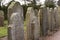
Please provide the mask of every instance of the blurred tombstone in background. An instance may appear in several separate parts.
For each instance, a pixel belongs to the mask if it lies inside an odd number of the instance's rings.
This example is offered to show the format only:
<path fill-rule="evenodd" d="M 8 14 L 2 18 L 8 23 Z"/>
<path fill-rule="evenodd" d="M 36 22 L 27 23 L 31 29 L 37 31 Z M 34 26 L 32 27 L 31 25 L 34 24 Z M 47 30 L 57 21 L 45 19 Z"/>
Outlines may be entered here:
<path fill-rule="evenodd" d="M 48 14 L 47 10 L 48 12 L 47 8 L 42 8 L 42 35 L 45 36 L 47 35 L 48 31 Z"/>
<path fill-rule="evenodd" d="M 1 9 L 0 11 L 0 26 L 3 26 L 4 24 L 4 13 Z"/>
<path fill-rule="evenodd" d="M 60 6 L 60 0 L 58 2 L 58 6 Z"/>

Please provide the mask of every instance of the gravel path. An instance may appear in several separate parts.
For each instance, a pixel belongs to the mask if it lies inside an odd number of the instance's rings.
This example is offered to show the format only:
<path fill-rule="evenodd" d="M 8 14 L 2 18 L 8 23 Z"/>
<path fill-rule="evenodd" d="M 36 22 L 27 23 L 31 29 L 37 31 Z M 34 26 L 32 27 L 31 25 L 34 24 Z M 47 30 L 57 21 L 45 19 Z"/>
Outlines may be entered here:
<path fill-rule="evenodd" d="M 5 38 L 0 38 L 0 40 L 7 40 L 7 37 L 3 37 Z"/>
<path fill-rule="evenodd" d="M 45 37 L 45 40 L 60 40 L 60 31 L 57 31 L 56 33 L 51 36 L 49 36 Z"/>

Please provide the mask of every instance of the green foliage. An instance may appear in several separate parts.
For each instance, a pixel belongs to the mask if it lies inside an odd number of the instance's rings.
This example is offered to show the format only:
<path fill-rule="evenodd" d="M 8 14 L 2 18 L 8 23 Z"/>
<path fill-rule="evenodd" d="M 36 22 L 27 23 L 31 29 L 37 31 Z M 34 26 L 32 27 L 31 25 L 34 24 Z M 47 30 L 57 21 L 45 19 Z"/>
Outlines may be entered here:
<path fill-rule="evenodd" d="M 24 15 L 24 21 L 25 19 L 25 18 L 27 10 L 28 7 L 26 5 L 22 5 L 23 9 L 23 14 L 24 12 L 23 17 Z"/>
<path fill-rule="evenodd" d="M 0 27 L 0 37 L 3 37 L 7 35 L 7 27 Z"/>
<path fill-rule="evenodd" d="M 7 7 L 3 5 L 2 8 L 2 9 L 4 13 L 4 19 L 7 19 Z"/>
<path fill-rule="evenodd" d="M 11 3 L 12 2 L 14 1 L 11 1 L 8 5 L 8 6 L 2 5 L 4 6 L 0 6 L 0 10 L 3 10 L 4 12 L 4 18 L 6 21 L 7 17 L 7 13 L 8 9 L 7 11 L 8 8 Z"/>
<path fill-rule="evenodd" d="M 32 1 L 31 4 L 28 4 L 28 7 L 33 7 L 35 9 L 39 9 L 41 5 L 36 5 L 36 2 L 34 1 Z"/>
<path fill-rule="evenodd" d="M 53 1 L 51 1 L 47 2 L 49 1 L 45 2 L 45 6 L 51 8 L 52 8 L 56 7 Z"/>
<path fill-rule="evenodd" d="M 0 10 L 2 10 L 2 7 L 0 5 Z"/>

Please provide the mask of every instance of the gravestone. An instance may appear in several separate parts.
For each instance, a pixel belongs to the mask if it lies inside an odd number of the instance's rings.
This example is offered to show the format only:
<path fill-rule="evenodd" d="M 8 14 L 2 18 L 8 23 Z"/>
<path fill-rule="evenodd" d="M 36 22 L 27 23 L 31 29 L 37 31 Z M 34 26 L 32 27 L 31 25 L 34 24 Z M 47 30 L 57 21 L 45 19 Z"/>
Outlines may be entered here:
<path fill-rule="evenodd" d="M 59 23 L 58 18 L 58 9 L 59 8 L 55 7 L 53 13 L 54 11 L 53 15 L 54 14 L 55 26 L 54 28 L 57 29 L 55 28 L 59 28 L 59 26 L 58 21 Z"/>
<path fill-rule="evenodd" d="M 60 0 L 58 2 L 58 6 L 60 6 Z"/>
<path fill-rule="evenodd" d="M 56 21 L 59 19 L 56 19 L 57 15 L 56 17 L 57 13 L 57 10 L 54 8 L 55 9 L 51 8 L 49 9 L 50 11 L 49 10 L 50 18 L 47 19 L 50 20 L 49 25 L 50 27 L 48 28 L 52 31 L 55 29 L 57 24 L 56 25 Z"/>
<path fill-rule="evenodd" d="M 1 9 L 0 11 L 0 26 L 3 26 L 4 24 L 4 13 Z"/>
<path fill-rule="evenodd" d="M 52 8 L 47 8 L 48 18 L 48 35 L 51 35 L 53 31 L 55 26 L 55 22 L 54 13 L 54 9 Z"/>
<path fill-rule="evenodd" d="M 42 30 L 42 36 L 46 36 L 48 32 L 48 15 L 47 8 L 42 8 L 42 26 L 41 24 Z"/>
<path fill-rule="evenodd" d="M 50 29 L 52 32 L 55 26 L 55 22 L 54 15 L 54 9 L 51 8 L 50 11 L 51 9 L 51 25 Z"/>
<path fill-rule="evenodd" d="M 53 10 L 53 8 L 48 9 L 50 10 L 49 14 L 50 12 L 50 22 L 49 26 L 50 24 L 49 29 L 51 33 L 52 34 L 58 30 L 59 26 L 59 18 L 58 14 L 59 16 L 58 9 L 56 6 Z M 50 34 L 50 33 L 49 32 L 49 34 Z"/>
<path fill-rule="evenodd" d="M 50 30 L 51 24 L 51 11 L 49 7 L 47 7 L 48 19 L 48 32 Z"/>
<path fill-rule="evenodd" d="M 38 14 L 38 30 L 40 30 L 39 33 L 40 34 L 41 34 L 41 9 L 39 9 Z M 38 35 L 40 36 L 41 36 L 41 35 Z"/>
<path fill-rule="evenodd" d="M 60 8 L 59 6 L 57 12 L 58 10 L 58 23 L 60 27 Z"/>
<path fill-rule="evenodd" d="M 35 9 L 34 11 L 35 13 L 35 22 L 34 25 L 35 23 L 34 34 L 34 40 L 39 40 L 40 34 L 40 10 Z"/>
<path fill-rule="evenodd" d="M 21 3 L 16 2 L 12 2 L 8 8 L 8 16 L 9 20 L 8 33 L 8 40 L 24 40 L 24 28 L 23 23 L 24 25 L 23 20 L 23 9 L 20 4 Z"/>
<path fill-rule="evenodd" d="M 35 9 L 34 11 L 33 7 L 28 7 L 26 15 L 26 21 L 27 31 L 26 29 L 27 33 L 27 40 L 39 40 L 39 39 L 40 33 L 39 35 L 40 31 L 40 28 L 38 23 L 38 19 L 35 14 Z"/>

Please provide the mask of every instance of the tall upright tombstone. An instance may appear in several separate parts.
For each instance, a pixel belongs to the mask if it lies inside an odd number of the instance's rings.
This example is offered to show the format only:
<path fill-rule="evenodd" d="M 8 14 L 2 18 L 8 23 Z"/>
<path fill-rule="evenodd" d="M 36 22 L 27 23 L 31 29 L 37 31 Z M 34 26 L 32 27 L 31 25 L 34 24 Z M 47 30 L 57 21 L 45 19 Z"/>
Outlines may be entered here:
<path fill-rule="evenodd" d="M 58 7 L 57 10 L 57 18 L 58 16 L 57 21 L 58 26 L 60 26 L 60 21 L 59 23 L 60 19 L 60 7 Z"/>
<path fill-rule="evenodd" d="M 52 29 L 53 31 L 53 29 L 55 25 L 54 16 L 54 11 L 53 13 L 54 9 L 52 8 L 47 7 L 47 11 L 48 15 L 47 13 L 48 19 L 48 31 L 49 33 Z"/>
<path fill-rule="evenodd" d="M 50 28 L 49 26 L 50 31 L 53 31 L 55 29 L 56 23 L 56 18 L 57 10 L 56 12 L 54 7 L 54 9 L 52 8 L 48 9 L 50 10 L 49 14 L 50 12 Z"/>
<path fill-rule="evenodd" d="M 0 26 L 3 26 L 4 24 L 4 13 L 1 9 L 0 11 Z"/>
<path fill-rule="evenodd" d="M 48 14 L 48 34 L 53 34 L 51 33 L 55 26 L 55 22 L 54 13 L 54 9 L 52 8 L 47 7 L 49 8 L 47 8 L 48 12 L 47 10 Z"/>
<path fill-rule="evenodd" d="M 47 7 L 48 19 L 48 31 L 50 31 L 51 23 L 51 11 L 49 7 Z"/>
<path fill-rule="evenodd" d="M 51 20 L 50 25 L 51 25 L 50 30 L 52 31 L 56 30 L 54 31 L 59 30 L 56 28 L 59 28 L 59 18 L 58 14 L 59 16 L 58 12 L 58 8 L 56 6 L 53 10 L 53 8 L 50 8 L 50 12 L 51 16 L 49 17 L 51 17 L 50 22 Z"/>
<path fill-rule="evenodd" d="M 43 36 L 43 29 L 42 25 L 43 17 L 42 18 L 43 14 L 42 15 L 43 10 L 42 7 L 40 10 L 39 8 L 38 17 L 39 22 L 40 21 L 39 25 L 40 23 L 40 37 Z"/>
<path fill-rule="evenodd" d="M 34 34 L 34 40 L 39 40 L 40 36 L 40 10 L 36 10 L 38 9 L 34 10 L 35 12 L 35 22 L 34 25 L 35 23 Z"/>
<path fill-rule="evenodd" d="M 47 35 L 48 31 L 48 15 L 47 8 L 43 7 L 45 8 L 42 8 L 42 35 L 45 36 Z"/>
<path fill-rule="evenodd" d="M 23 9 L 20 4 L 21 3 L 16 2 L 12 2 L 8 8 L 8 16 L 9 20 L 8 33 L 8 40 L 24 40 L 24 28 L 23 23 L 24 25 L 23 20 Z"/>
<path fill-rule="evenodd" d="M 58 2 L 58 6 L 60 6 L 60 0 Z"/>
<path fill-rule="evenodd" d="M 40 29 L 39 34 L 41 34 L 41 15 L 42 17 L 41 13 L 41 9 L 39 9 L 38 14 L 38 29 L 39 31 Z"/>
<path fill-rule="evenodd" d="M 50 8 L 51 18 L 51 25 L 50 30 L 52 31 L 55 25 L 54 14 L 54 9 L 52 8 Z"/>
<path fill-rule="evenodd" d="M 27 25 L 26 23 L 27 29 L 27 40 L 39 40 L 39 39 L 40 33 L 39 35 L 40 30 L 39 27 L 40 29 L 38 22 L 38 20 L 35 14 L 35 9 L 34 11 L 33 7 L 28 7 L 26 17 L 26 21 Z"/>
<path fill-rule="evenodd" d="M 53 15 L 54 14 L 55 26 L 54 28 L 59 28 L 59 26 L 58 21 L 59 23 L 58 18 L 58 9 L 59 8 L 55 7 L 53 13 L 54 11 Z"/>

